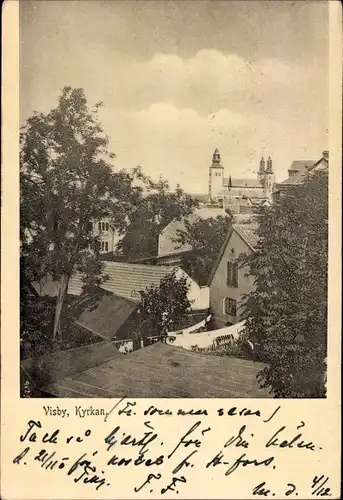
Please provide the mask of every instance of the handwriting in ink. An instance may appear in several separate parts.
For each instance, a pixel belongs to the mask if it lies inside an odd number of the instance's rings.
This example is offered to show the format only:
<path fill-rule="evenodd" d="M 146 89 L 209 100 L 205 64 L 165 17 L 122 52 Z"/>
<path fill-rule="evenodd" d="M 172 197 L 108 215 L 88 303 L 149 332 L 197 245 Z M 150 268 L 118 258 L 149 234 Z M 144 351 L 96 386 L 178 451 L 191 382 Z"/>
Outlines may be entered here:
<path fill-rule="evenodd" d="M 30 449 L 29 447 L 26 447 L 22 452 L 13 459 L 13 463 L 19 465 L 24 457 L 26 456 Z M 26 464 L 26 462 L 22 462 L 24 463 L 25 466 Z"/>
<path fill-rule="evenodd" d="M 250 459 L 246 458 L 246 453 L 242 454 L 231 466 L 229 462 L 221 460 L 225 457 L 224 456 L 221 450 L 216 456 L 207 463 L 206 468 L 215 467 L 219 465 L 230 465 L 225 474 L 227 476 L 231 474 L 240 466 L 245 467 L 251 465 L 258 467 L 263 465 L 267 467 L 274 461 L 274 457 L 269 457 L 260 461 L 254 458 Z"/>
<path fill-rule="evenodd" d="M 237 447 L 241 447 L 248 448 L 249 446 L 249 442 L 245 439 L 242 437 L 246 428 L 244 424 L 240 429 L 237 436 L 233 436 L 228 440 L 224 446 L 226 448 L 234 444 L 236 448 Z"/>
<path fill-rule="evenodd" d="M 227 411 L 222 408 L 218 409 L 217 412 L 218 416 L 225 416 L 223 415 L 232 416 L 251 416 L 262 417 L 261 412 L 259 409 L 253 410 L 246 408 L 241 409 L 237 409 L 237 407 L 232 407 Z M 279 405 L 267 419 L 263 420 L 264 423 L 267 423 L 271 421 L 280 409 L 281 408 Z"/>
<path fill-rule="evenodd" d="M 145 416 L 147 415 L 152 416 L 156 414 L 159 415 L 163 416 L 165 415 L 170 416 L 173 414 L 171 410 L 167 409 L 166 410 L 155 408 L 157 407 L 151 406 L 143 412 Z"/>
<path fill-rule="evenodd" d="M 78 483 L 81 479 L 84 484 L 96 484 L 96 491 L 102 486 L 106 484 L 108 486 L 111 484 L 107 483 L 105 477 L 98 476 L 96 473 L 97 467 L 92 464 L 91 460 L 85 459 L 87 453 L 82 454 L 70 468 L 67 474 L 70 476 L 74 474 L 75 472 L 80 473 L 81 469 L 81 475 L 74 478 L 74 482 Z M 100 474 L 104 474 L 103 470 Z M 94 452 L 93 455 L 97 453 L 98 452 Z"/>
<path fill-rule="evenodd" d="M 131 416 L 136 414 L 132 411 L 132 407 L 136 406 L 136 402 L 132 402 L 128 401 L 123 409 L 118 411 L 118 415 L 120 415 L 124 414 L 128 416 Z"/>
<path fill-rule="evenodd" d="M 184 434 L 172 452 L 168 455 L 168 459 L 170 459 L 180 446 L 182 445 L 185 447 L 189 447 L 187 446 L 193 445 L 197 448 L 201 448 L 201 442 L 198 438 L 192 439 L 186 439 L 201 425 L 201 421 L 198 421 Z"/>
<path fill-rule="evenodd" d="M 282 426 L 281 428 L 276 431 L 273 435 L 267 442 L 265 446 L 267 447 L 273 446 L 281 448 L 292 448 L 296 447 L 298 448 L 307 449 L 313 451 L 315 450 L 315 445 L 311 441 L 307 442 L 303 440 L 299 441 L 302 436 L 302 433 L 299 433 L 291 438 L 285 439 L 280 436 L 286 428 L 286 426 Z"/>
<path fill-rule="evenodd" d="M 143 437 L 134 437 L 129 434 L 125 436 L 121 431 L 120 426 L 118 426 L 110 432 L 110 433 L 104 440 L 105 444 L 108 444 L 107 451 L 110 451 L 114 445 L 118 443 L 122 446 L 129 446 L 136 447 L 140 448 L 140 453 L 143 454 L 149 450 L 148 445 L 154 441 L 155 441 L 158 436 L 157 433 L 153 432 L 153 428 L 148 421 L 143 424 L 150 430 L 144 433 L 143 432 Z M 119 437 L 119 433 L 121 434 Z"/>
<path fill-rule="evenodd" d="M 263 482 L 253 488 L 252 493 L 255 497 L 255 495 L 262 496 L 267 496 L 271 493 L 270 490 L 271 489 L 266 488 L 266 483 L 264 480 Z"/>
<path fill-rule="evenodd" d="M 148 484 L 150 484 L 153 479 L 159 480 L 162 477 L 159 473 L 156 475 L 152 473 L 150 473 L 144 483 L 139 487 L 134 487 L 134 491 L 137 492 L 138 492 L 144 487 Z M 150 490 L 151 493 L 154 490 Z"/>
<path fill-rule="evenodd" d="M 168 485 L 164 488 L 161 489 L 161 494 L 165 494 L 168 491 L 175 491 L 175 488 L 178 482 L 185 483 L 187 482 L 186 478 L 183 476 L 179 477 L 173 477 L 169 485 Z M 180 492 L 176 491 L 177 494 Z"/>
<path fill-rule="evenodd" d="M 311 485 L 312 491 L 312 495 L 318 497 L 318 496 L 322 497 L 326 496 L 330 496 L 332 495 L 331 491 L 329 487 L 324 487 L 330 478 L 326 477 L 326 479 L 323 474 L 319 477 L 315 476 L 313 479 L 312 486 Z"/>
<path fill-rule="evenodd" d="M 25 441 L 29 435 L 29 441 L 32 442 L 36 442 L 37 436 L 35 432 L 30 433 L 34 427 L 41 428 L 41 424 L 40 421 L 38 421 L 30 420 L 28 423 L 28 429 L 26 432 L 26 434 L 20 436 L 20 441 Z"/>
<path fill-rule="evenodd" d="M 36 461 L 40 462 L 42 468 L 53 470 L 56 466 L 57 467 L 62 470 L 65 466 L 65 461 L 69 460 L 69 457 L 65 457 L 61 459 L 61 461 L 55 458 L 56 452 L 54 451 L 50 453 L 46 451 L 48 450 L 42 449 L 34 459 Z"/>
<path fill-rule="evenodd" d="M 223 408 L 221 408 L 217 410 L 218 416 L 228 415 L 229 416 L 256 416 L 261 417 L 261 415 L 260 410 L 251 411 L 250 409 L 244 408 L 240 410 L 237 410 L 237 407 L 233 407 L 231 408 L 225 412 Z"/>
<path fill-rule="evenodd" d="M 195 454 L 199 451 L 198 450 L 194 450 L 185 458 L 176 466 L 172 472 L 172 474 L 176 474 L 184 467 L 192 467 L 195 465 L 188 460 Z"/>
<path fill-rule="evenodd" d="M 136 465 L 134 466 L 144 465 L 148 467 L 155 466 L 161 466 L 164 462 L 164 455 L 160 455 L 153 459 L 145 457 L 146 451 L 144 454 L 140 453 L 136 459 L 130 458 L 119 457 L 115 455 L 112 456 L 107 463 L 108 466 L 127 466 L 131 464 Z"/>
<path fill-rule="evenodd" d="M 82 438 L 79 436 L 75 438 L 75 441 L 78 443 L 80 443 L 84 441 L 84 438 Z M 89 437 L 91 434 L 91 430 L 89 429 L 88 428 L 85 432 L 85 437 Z M 66 439 L 66 443 L 69 444 L 74 438 L 74 436 L 71 436 Z"/>
<path fill-rule="evenodd" d="M 121 398 L 111 409 L 105 416 L 104 421 L 106 422 L 111 413 L 119 406 L 124 399 L 126 399 L 126 396 L 125 396 Z"/>
<path fill-rule="evenodd" d="M 285 496 L 289 496 L 293 494 L 296 490 L 296 486 L 292 483 L 287 483 L 287 487 L 288 487 L 287 491 L 285 492 Z M 298 493 L 295 494 L 298 495 Z"/>

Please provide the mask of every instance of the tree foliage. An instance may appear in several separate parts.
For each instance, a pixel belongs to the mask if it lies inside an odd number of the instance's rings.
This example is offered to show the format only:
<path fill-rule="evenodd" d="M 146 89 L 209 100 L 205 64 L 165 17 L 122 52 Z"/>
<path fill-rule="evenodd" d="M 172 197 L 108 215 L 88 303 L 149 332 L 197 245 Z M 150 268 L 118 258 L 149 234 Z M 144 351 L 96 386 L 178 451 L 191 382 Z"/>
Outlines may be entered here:
<path fill-rule="evenodd" d="M 190 311 L 191 303 L 188 297 L 189 285 L 185 276 L 178 277 L 174 271 L 162 279 L 159 285 L 140 292 L 139 310 L 141 315 L 141 328 L 140 335 L 144 337 L 151 336 L 160 336 L 166 333 L 177 329 L 183 316 Z"/>
<path fill-rule="evenodd" d="M 124 260 L 129 261 L 145 257 L 157 256 L 158 250 L 158 237 L 161 230 L 169 224 L 172 220 L 180 218 L 189 214 L 198 205 L 197 201 L 183 191 L 178 185 L 173 192 L 170 188 L 168 181 L 161 178 L 156 182 L 147 176 L 143 174 L 141 168 L 137 167 L 133 173 L 133 178 L 136 183 L 138 181 L 143 191 L 142 195 L 135 205 L 128 218 L 128 224 L 125 234 L 118 244 L 117 252 Z"/>
<path fill-rule="evenodd" d="M 328 253 L 328 175 L 326 171 L 318 171 L 307 177 L 302 185 L 296 186 L 271 207 L 261 219 L 259 230 L 260 242 L 256 253 L 244 259 L 255 279 L 255 290 L 246 297 L 246 334 L 249 339 L 260 344 L 260 356 L 269 364 L 260 374 L 261 385 L 271 388 L 276 397 L 324 397 L 327 348 L 327 275 Z"/>
<path fill-rule="evenodd" d="M 206 285 L 215 260 L 226 237 L 231 221 L 231 217 L 227 216 L 218 216 L 215 218 L 210 218 L 206 219 L 198 218 L 193 223 L 186 219 L 184 230 L 178 229 L 175 241 L 180 247 L 186 244 L 191 245 L 192 251 L 182 258 L 182 268 L 201 285 Z"/>
<path fill-rule="evenodd" d="M 21 253 L 25 260 L 25 271 L 30 279 L 39 280 L 49 274 L 59 283 L 59 292 L 56 302 L 53 332 L 55 338 L 58 330 L 61 314 L 70 276 L 77 269 L 82 272 L 88 269 L 86 282 L 91 281 L 89 269 L 96 270 L 97 274 L 101 273 L 101 264 L 91 264 L 91 259 L 97 258 L 88 249 L 97 249 L 98 243 L 92 232 L 90 221 L 98 219 L 106 215 L 110 217 L 112 225 L 120 231 L 125 231 L 126 217 L 142 191 L 132 185 L 132 177 L 123 171 L 115 172 L 111 162 L 114 155 L 108 151 L 108 139 L 103 132 L 97 116 L 100 104 L 89 110 L 83 90 L 65 87 L 60 95 L 57 107 L 46 114 L 36 113 L 28 119 L 21 132 L 20 139 L 21 217 L 20 221 Z"/>

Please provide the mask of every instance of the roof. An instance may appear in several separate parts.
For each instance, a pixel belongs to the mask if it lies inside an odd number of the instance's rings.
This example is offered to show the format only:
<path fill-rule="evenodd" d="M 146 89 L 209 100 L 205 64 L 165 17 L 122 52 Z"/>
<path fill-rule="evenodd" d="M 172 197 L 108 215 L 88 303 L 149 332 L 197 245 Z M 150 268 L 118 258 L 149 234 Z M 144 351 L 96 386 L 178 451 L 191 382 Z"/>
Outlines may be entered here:
<path fill-rule="evenodd" d="M 234 187 L 262 188 L 261 182 L 257 179 L 253 179 L 235 178 L 231 178 L 231 186 Z M 228 187 L 230 178 L 225 177 L 223 180 L 223 185 Z"/>
<path fill-rule="evenodd" d="M 237 398 L 254 397 L 258 398 L 271 397 L 266 390 L 260 388 L 256 379 L 257 373 L 263 369 L 264 365 L 259 363 L 223 356 L 213 356 L 197 353 L 159 342 L 149 346 L 135 351 L 129 354 L 118 355 L 113 359 L 68 377 L 59 379 L 46 387 L 45 391 L 58 397 L 106 397 L 117 398 L 125 396 L 131 398 L 158 398 Z"/>
<path fill-rule="evenodd" d="M 197 209 L 187 216 L 180 220 L 175 219 L 162 230 L 160 234 L 161 237 L 167 232 L 167 242 L 163 241 L 163 247 L 161 244 L 161 239 L 159 239 L 159 257 L 176 253 L 178 254 L 193 249 L 190 245 L 186 243 L 180 246 L 172 240 L 176 238 L 178 230 L 185 230 L 185 220 L 192 224 L 198 220 L 196 219 L 201 219 L 205 220 L 211 218 L 215 218 L 219 216 L 227 217 L 228 215 L 223 208 L 213 207 L 202 207 Z"/>
<path fill-rule="evenodd" d="M 257 187 L 236 187 L 234 186 L 229 189 L 227 187 L 219 191 L 218 197 L 224 197 L 227 199 L 233 198 L 232 199 L 238 198 L 237 199 L 247 198 L 252 199 L 260 198 L 258 199 L 267 199 L 266 193 L 263 187 L 261 185 Z"/>
<path fill-rule="evenodd" d="M 21 361 L 21 368 L 26 374 L 39 388 L 43 388 L 45 385 L 50 384 L 66 377 L 72 377 L 85 370 L 97 366 L 114 359 L 121 357 L 123 355 L 109 342 L 99 342 L 101 343 L 92 344 L 72 349 L 65 350 L 61 350 L 35 358 L 29 358 Z"/>
<path fill-rule="evenodd" d="M 178 268 L 174 266 L 162 266 L 117 262 L 104 261 L 104 275 L 108 275 L 109 279 L 100 285 L 101 289 L 111 292 L 120 297 L 136 302 L 140 300 L 139 292 L 153 286 L 158 286 L 163 278 L 170 274 Z M 80 295 L 82 291 L 82 282 L 81 275 L 77 274 L 70 279 L 68 291 L 71 294 Z"/>
<path fill-rule="evenodd" d="M 245 222 L 241 221 L 242 222 L 234 223 L 233 226 L 234 230 L 247 242 L 252 249 L 255 249 L 257 245 L 259 240 L 258 231 L 259 226 L 257 222 L 249 220 Z"/>
<path fill-rule="evenodd" d="M 292 186 L 293 185 L 297 185 L 302 184 L 305 178 L 306 174 L 315 170 L 320 164 L 324 163 L 324 167 L 325 169 L 328 165 L 328 159 L 323 157 L 321 159 L 315 162 L 316 161 L 311 161 L 311 165 L 308 165 L 305 169 L 301 170 L 300 170 L 296 173 L 283 181 L 276 186 L 282 185 L 281 186 L 288 185 Z M 299 162 L 293 162 L 293 164 Z M 291 171 L 291 169 L 288 170 Z"/>
<path fill-rule="evenodd" d="M 215 261 L 208 280 L 208 286 L 210 286 L 216 272 L 227 247 L 231 238 L 233 231 L 235 231 L 245 242 L 253 250 L 254 250 L 258 241 L 257 233 L 258 225 L 256 215 L 253 219 L 251 215 L 244 220 L 245 218 L 237 219 L 241 221 L 231 225 L 226 237 L 223 243 L 219 253 Z"/>
<path fill-rule="evenodd" d="M 122 325 L 129 317 L 137 307 L 136 303 L 101 289 L 97 288 L 94 293 L 88 293 L 83 295 L 72 308 L 72 313 L 78 324 L 107 340 L 111 340 Z"/>
<path fill-rule="evenodd" d="M 296 160 L 294 161 L 293 161 L 288 171 L 296 171 L 301 173 L 305 173 L 307 169 L 315 163 L 315 160 Z"/>

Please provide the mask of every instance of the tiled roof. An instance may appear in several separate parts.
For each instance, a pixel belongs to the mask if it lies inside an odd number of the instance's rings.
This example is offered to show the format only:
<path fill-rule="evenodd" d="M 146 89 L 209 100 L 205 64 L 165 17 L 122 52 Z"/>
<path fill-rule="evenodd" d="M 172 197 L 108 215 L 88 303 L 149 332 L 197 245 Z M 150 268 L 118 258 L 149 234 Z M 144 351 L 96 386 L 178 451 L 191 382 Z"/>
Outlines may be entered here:
<path fill-rule="evenodd" d="M 255 249 L 257 245 L 259 240 L 258 233 L 258 224 L 255 220 L 253 221 L 245 222 L 241 221 L 240 223 L 234 223 L 233 225 L 234 231 L 235 229 L 253 249 Z"/>
<path fill-rule="evenodd" d="M 35 358 L 29 358 L 21 361 L 21 369 L 39 386 L 43 386 L 54 382 L 59 379 L 67 377 L 72 377 L 79 373 L 92 367 L 95 367 L 108 361 L 123 356 L 110 342 L 102 342 L 72 349 L 58 351 Z"/>
<path fill-rule="evenodd" d="M 115 335 L 117 331 L 137 307 L 135 303 L 124 298 L 115 295 L 104 290 L 99 289 L 91 294 L 85 294 L 74 306 L 71 313 L 80 325 L 107 340 L 111 340 Z"/>
<path fill-rule="evenodd" d="M 67 378 L 62 378 L 49 385 L 45 390 L 49 393 L 58 397 L 104 397 L 119 398 L 125 396 L 131 398 L 168 398 L 241 398 L 252 397 L 256 398 L 271 397 L 266 389 L 260 389 L 256 379 L 257 374 L 265 365 L 235 358 L 204 355 L 158 342 L 150 346 L 140 349 L 129 354 L 118 356 L 114 359 L 76 374 Z"/>
<path fill-rule="evenodd" d="M 315 162 L 314 160 L 294 160 L 292 164 L 288 171 L 296 171 L 301 173 L 305 173 L 308 168 L 308 167 L 312 166 Z"/>
<path fill-rule="evenodd" d="M 231 178 L 231 179 L 231 186 L 234 187 L 260 188 L 262 187 L 260 181 L 256 179 L 233 178 Z M 225 177 L 223 180 L 223 185 L 228 187 L 230 178 Z"/>
<path fill-rule="evenodd" d="M 106 262 L 104 271 L 109 277 L 108 281 L 102 284 L 101 288 L 116 294 L 116 295 L 138 302 L 140 297 L 139 292 L 153 286 L 158 286 L 163 278 L 172 273 L 177 268 L 170 266 L 160 266 L 137 264 L 117 262 Z"/>

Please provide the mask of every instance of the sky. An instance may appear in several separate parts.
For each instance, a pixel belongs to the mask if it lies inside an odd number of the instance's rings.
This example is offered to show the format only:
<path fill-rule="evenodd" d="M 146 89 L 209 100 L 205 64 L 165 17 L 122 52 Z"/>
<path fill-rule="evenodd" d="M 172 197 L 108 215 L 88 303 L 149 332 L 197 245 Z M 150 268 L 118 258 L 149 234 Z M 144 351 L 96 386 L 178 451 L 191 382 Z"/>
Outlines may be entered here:
<path fill-rule="evenodd" d="M 56 106 L 59 93 L 64 86 L 83 87 L 90 105 L 104 101 L 100 116 L 105 132 L 110 136 L 110 148 L 116 155 L 115 168 L 132 168 L 140 164 L 146 173 L 156 179 L 161 175 L 174 186 L 178 183 L 188 192 L 208 192 L 208 171 L 214 149 L 219 148 L 226 176 L 255 178 L 261 156 L 271 156 L 277 180 L 283 180 L 292 161 L 296 159 L 319 159 L 323 150 L 328 148 L 328 4 L 323 1 L 233 1 L 227 0 L 83 1 L 26 0 L 20 3 L 20 120 L 22 124 L 34 111 L 47 112 Z"/>

